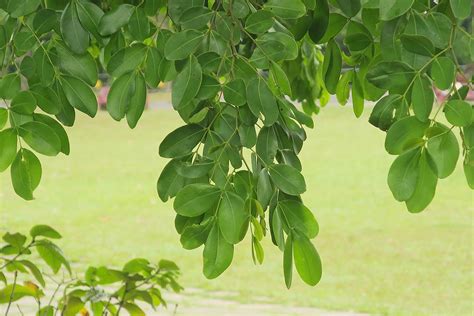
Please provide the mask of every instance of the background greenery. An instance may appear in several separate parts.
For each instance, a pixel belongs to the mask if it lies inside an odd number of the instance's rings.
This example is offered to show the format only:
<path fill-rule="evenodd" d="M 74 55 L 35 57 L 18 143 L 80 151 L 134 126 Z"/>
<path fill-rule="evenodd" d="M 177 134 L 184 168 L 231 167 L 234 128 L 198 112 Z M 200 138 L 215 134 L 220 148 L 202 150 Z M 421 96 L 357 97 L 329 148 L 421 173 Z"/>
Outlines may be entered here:
<path fill-rule="evenodd" d="M 305 286 L 297 277 L 291 290 L 286 290 L 281 271 L 281 255 L 276 247 L 264 247 L 267 252 L 263 267 L 253 266 L 250 254 L 249 238 L 237 247 L 233 264 L 218 280 L 210 281 L 205 279 L 201 271 L 202 249 L 188 251 L 179 247 L 179 236 L 172 228 L 175 214 L 170 203 L 161 203 L 154 189 L 154 184 L 165 163 L 158 155 L 158 143 L 179 124 L 178 114 L 171 110 L 159 110 L 146 113 L 135 130 L 130 130 L 125 123 L 114 122 L 106 113 L 100 113 L 95 121 L 80 116 L 75 128 L 69 130 L 72 148 L 70 157 L 43 158 L 44 178 L 33 202 L 24 202 L 14 194 L 8 173 L 0 174 L 0 231 L 24 231 L 34 224 L 44 223 L 59 229 L 65 238 L 61 245 L 69 258 L 78 263 L 120 265 L 132 257 L 141 256 L 151 259 L 168 258 L 177 261 L 184 273 L 181 283 L 188 288 L 200 288 L 212 291 L 238 291 L 238 299 L 246 302 L 268 297 L 275 303 L 305 306 L 309 305 L 327 309 L 352 310 L 391 315 L 469 315 L 472 311 L 473 257 L 473 199 L 460 168 L 448 179 L 440 181 L 434 202 L 421 214 L 408 214 L 404 205 L 394 200 L 386 183 L 387 171 L 393 158 L 383 150 L 384 134 L 368 124 L 366 115 L 356 120 L 351 110 L 329 105 L 316 119 L 315 129 L 308 132 L 308 140 L 302 152 L 303 173 L 307 181 L 308 191 L 303 197 L 318 219 L 321 231 L 316 244 L 323 259 L 324 273 L 321 283 L 315 288 Z"/>

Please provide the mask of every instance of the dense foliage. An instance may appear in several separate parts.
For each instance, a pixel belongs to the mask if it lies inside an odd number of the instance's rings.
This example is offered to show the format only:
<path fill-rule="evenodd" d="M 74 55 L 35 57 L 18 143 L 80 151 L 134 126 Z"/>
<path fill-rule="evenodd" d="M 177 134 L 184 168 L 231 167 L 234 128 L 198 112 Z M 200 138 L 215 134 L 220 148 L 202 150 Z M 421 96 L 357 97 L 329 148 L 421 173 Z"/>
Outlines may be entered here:
<path fill-rule="evenodd" d="M 165 137 L 159 148 L 160 156 L 171 159 L 158 179 L 158 196 L 164 201 L 174 197 L 175 223 L 184 248 L 193 249 L 203 245 L 203 272 L 207 278 L 216 278 L 231 264 L 235 245 L 241 242 L 250 230 L 251 253 L 255 262 L 262 263 L 265 254 L 260 241 L 269 233 L 273 242 L 283 253 L 283 267 L 286 285 L 291 286 L 293 264 L 305 283 L 316 285 L 322 276 L 321 260 L 311 240 L 319 234 L 318 222 L 299 196 L 307 190 L 298 155 L 306 138 L 304 126 L 313 127 L 312 116 L 335 94 L 341 104 L 347 103 L 351 94 L 354 113 L 358 117 L 363 113 L 365 100 L 375 101 L 369 123 L 387 132 L 385 146 L 388 153 L 397 156 L 389 171 L 388 184 L 396 200 L 405 202 L 409 212 L 421 212 L 433 199 L 438 179 L 451 175 L 458 161 L 461 143 L 466 177 L 470 187 L 474 188 L 474 125 L 471 105 L 464 100 L 473 83 L 465 77 L 463 65 L 473 61 L 474 41 L 469 31 L 471 2 L 467 0 L 173 0 L 120 1 L 3 0 L 1 4 L 0 44 L 3 61 L 0 95 L 5 101 L 6 108 L 0 111 L 0 172 L 10 167 L 13 187 L 22 198 L 31 199 L 41 177 L 41 164 L 35 153 L 50 156 L 69 153 L 69 141 L 62 125 L 73 126 L 76 110 L 95 117 L 98 104 L 92 88 L 97 81 L 99 69 L 113 78 L 107 104 L 108 113 L 116 120 L 126 119 L 131 128 L 135 127 L 145 107 L 147 87 L 153 88 L 163 81 L 173 81 L 172 104 L 185 123 Z M 446 101 L 436 105 L 432 87 L 447 90 Z M 456 75 L 464 78 L 463 86 L 456 85 Z M 441 111 L 447 119 L 439 121 Z"/>
<path fill-rule="evenodd" d="M 183 288 L 176 282 L 180 271 L 174 262 L 162 260 L 157 264 L 152 264 L 148 260 L 141 258 L 134 259 L 126 263 L 121 270 L 104 267 L 88 267 L 84 275 L 73 274 L 70 263 L 66 258 L 61 250 L 52 240 L 61 238 L 60 234 L 52 228 L 46 225 L 37 225 L 30 229 L 29 237 L 20 233 L 5 233 L 2 238 L 5 244 L 0 244 L 0 282 L 5 285 L 0 291 L 0 304 L 5 306 L 5 315 L 11 314 L 32 315 L 33 310 L 37 316 L 71 315 L 118 315 L 125 310 L 131 315 L 145 315 L 144 311 L 140 305 L 147 304 L 154 309 L 160 305 L 166 306 L 166 302 L 162 297 L 160 289 L 178 292 Z M 44 272 L 43 265 L 49 266 L 51 272 Z"/>

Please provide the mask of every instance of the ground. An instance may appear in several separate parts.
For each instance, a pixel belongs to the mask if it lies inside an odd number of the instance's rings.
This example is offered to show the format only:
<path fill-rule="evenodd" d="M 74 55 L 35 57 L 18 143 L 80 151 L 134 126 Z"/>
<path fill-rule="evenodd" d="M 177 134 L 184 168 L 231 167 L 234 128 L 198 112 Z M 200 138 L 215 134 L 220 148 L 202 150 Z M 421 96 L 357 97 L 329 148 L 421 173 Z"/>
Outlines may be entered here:
<path fill-rule="evenodd" d="M 92 119 L 80 116 L 75 127 L 69 129 L 72 151 L 69 157 L 41 158 L 43 163 L 43 179 L 33 202 L 22 201 L 13 193 L 8 173 L 0 174 L 0 231 L 27 231 L 31 225 L 39 223 L 49 224 L 61 231 L 64 237 L 61 244 L 67 256 L 80 265 L 121 264 L 134 257 L 145 257 L 153 260 L 168 258 L 176 261 L 183 270 L 182 283 L 191 293 L 181 307 L 190 308 L 213 300 L 218 293 L 224 293 L 225 300 L 257 304 L 277 304 L 340 311 L 351 311 L 388 315 L 471 315 L 473 311 L 473 196 L 463 177 L 461 165 L 452 176 L 439 182 L 435 200 L 423 213 L 414 215 L 407 212 L 404 206 L 393 199 L 386 183 L 386 177 L 392 158 L 383 148 L 384 134 L 368 124 L 366 115 L 359 119 L 354 117 L 350 108 L 330 106 L 315 118 L 315 128 L 308 131 L 308 140 L 301 155 L 308 189 L 303 197 L 318 219 L 321 229 L 315 243 L 323 260 L 324 275 L 320 284 L 314 288 L 306 286 L 295 276 L 293 288 L 289 291 L 284 287 L 281 253 L 267 241 L 265 245 L 265 263 L 261 266 L 254 266 L 251 259 L 249 239 L 237 245 L 233 265 L 218 279 L 210 281 L 202 277 L 201 248 L 193 251 L 183 250 L 173 226 L 174 213 L 171 202 L 163 203 L 158 199 L 155 189 L 156 180 L 166 161 L 158 156 L 158 145 L 166 134 L 181 124 L 175 112 L 164 108 L 146 112 L 135 130 L 129 130 L 124 122 L 116 123 L 105 112 Z"/>

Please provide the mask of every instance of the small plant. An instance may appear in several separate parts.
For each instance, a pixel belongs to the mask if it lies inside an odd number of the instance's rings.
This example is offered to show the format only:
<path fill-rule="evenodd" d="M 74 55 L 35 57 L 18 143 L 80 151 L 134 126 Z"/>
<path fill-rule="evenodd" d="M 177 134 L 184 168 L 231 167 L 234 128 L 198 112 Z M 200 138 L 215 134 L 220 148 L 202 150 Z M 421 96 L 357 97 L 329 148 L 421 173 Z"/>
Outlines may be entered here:
<path fill-rule="evenodd" d="M 62 237 L 56 230 L 46 225 L 37 225 L 30 230 L 29 237 L 20 233 L 5 233 L 2 238 L 5 244 L 0 246 L 0 282 L 5 285 L 0 290 L 0 305 L 5 307 L 5 315 L 11 314 L 14 307 L 22 316 L 25 310 L 35 310 L 36 316 L 71 315 L 119 315 L 124 311 L 137 316 L 146 314 L 140 305 L 147 304 L 154 310 L 160 305 L 166 306 L 166 301 L 162 298 L 161 290 L 181 291 L 182 287 L 176 282 L 180 272 L 174 261 L 162 260 L 156 265 L 143 258 L 134 259 L 126 263 L 121 270 L 104 267 L 88 267 L 84 275 L 75 275 L 62 251 L 52 240 Z M 49 267 L 52 273 L 43 272 L 44 263 Z M 49 287 L 52 283 L 54 288 Z"/>

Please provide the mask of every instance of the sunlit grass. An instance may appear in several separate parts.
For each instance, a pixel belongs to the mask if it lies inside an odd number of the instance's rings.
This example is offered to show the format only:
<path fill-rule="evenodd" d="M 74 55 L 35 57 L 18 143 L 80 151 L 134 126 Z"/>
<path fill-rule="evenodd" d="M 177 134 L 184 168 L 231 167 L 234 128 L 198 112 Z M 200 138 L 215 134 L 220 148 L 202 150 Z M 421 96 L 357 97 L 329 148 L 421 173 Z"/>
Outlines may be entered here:
<path fill-rule="evenodd" d="M 292 290 L 286 290 L 283 281 L 280 252 L 267 241 L 264 266 L 254 266 L 251 259 L 249 240 L 237 246 L 233 265 L 218 280 L 208 281 L 201 274 L 201 249 L 190 251 L 182 250 L 173 224 L 174 214 L 171 203 L 162 204 L 155 191 L 155 182 L 166 161 L 158 157 L 158 145 L 166 134 L 181 124 L 176 113 L 170 110 L 147 111 L 134 131 L 129 130 L 124 122 L 116 123 L 103 112 L 95 119 L 80 117 L 75 127 L 69 130 L 72 146 L 71 157 L 42 158 L 44 177 L 33 202 L 24 202 L 12 192 L 8 172 L 0 175 L 0 233 L 9 230 L 25 231 L 35 223 L 49 224 L 61 231 L 65 238 L 61 242 L 67 256 L 80 263 L 121 265 L 128 259 L 138 256 L 156 260 L 163 257 L 176 260 L 183 270 L 183 286 L 223 291 L 236 291 L 240 293 L 239 300 L 245 301 L 269 298 L 272 302 L 296 305 L 310 305 L 328 309 L 353 310 L 392 315 L 466 315 L 472 314 L 473 258 L 473 218 L 472 195 L 464 181 L 461 165 L 450 178 L 440 181 L 435 199 L 427 210 L 417 215 L 409 214 L 401 203 L 394 200 L 386 184 L 386 175 L 392 159 L 383 149 L 384 134 L 367 123 L 367 117 L 355 119 L 350 108 L 328 107 L 316 118 L 314 130 L 308 131 L 308 139 L 302 154 L 302 158 L 308 191 L 304 196 L 305 202 L 314 212 L 322 229 L 315 243 L 323 259 L 324 273 L 321 283 L 315 288 L 306 287 L 296 277 Z"/>

